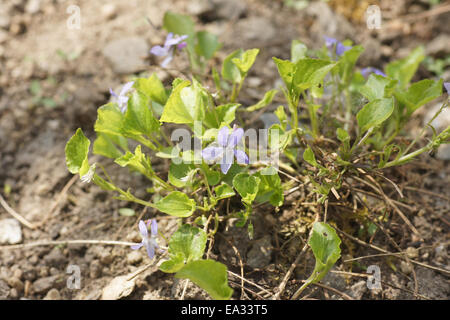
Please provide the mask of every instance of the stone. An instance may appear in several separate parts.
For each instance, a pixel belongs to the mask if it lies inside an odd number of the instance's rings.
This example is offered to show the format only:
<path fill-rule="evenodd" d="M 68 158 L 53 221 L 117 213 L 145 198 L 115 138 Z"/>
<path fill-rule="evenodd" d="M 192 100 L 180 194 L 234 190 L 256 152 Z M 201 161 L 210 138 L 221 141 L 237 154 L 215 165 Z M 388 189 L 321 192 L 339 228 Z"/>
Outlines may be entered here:
<path fill-rule="evenodd" d="M 136 250 L 135 251 L 131 251 L 131 252 L 127 254 L 127 262 L 132 265 L 135 265 L 139 263 L 143 260 L 143 258 L 140 252 Z"/>
<path fill-rule="evenodd" d="M 255 268 L 263 268 L 269 264 L 271 259 L 272 251 L 273 251 L 271 241 L 271 235 L 267 235 L 262 238 L 254 242 L 251 247 L 247 254 L 247 263 L 250 267 Z"/>
<path fill-rule="evenodd" d="M 43 299 L 44 300 L 61 300 L 61 296 L 59 291 L 56 289 L 54 288 L 50 290 Z"/>
<path fill-rule="evenodd" d="M 22 242 L 22 232 L 20 224 L 16 219 L 9 218 L 7 219 L 0 220 L 0 244 L 17 244 L 21 242 Z"/>
<path fill-rule="evenodd" d="M 111 264 L 113 260 L 113 255 L 106 249 L 101 251 L 100 251 L 99 255 L 100 261 L 102 264 L 107 265 Z"/>
<path fill-rule="evenodd" d="M 7 280 L 8 285 L 12 288 L 15 288 L 18 292 L 22 292 L 22 291 L 24 288 L 24 284 L 19 278 L 12 276 L 14 277 L 12 277 L 8 279 Z"/>
<path fill-rule="evenodd" d="M 238 0 L 211 0 L 214 8 L 214 12 L 217 18 L 221 18 L 229 20 L 234 20 L 238 18 L 243 16 L 247 10 L 247 7 L 244 1 Z"/>
<path fill-rule="evenodd" d="M 60 276 L 59 275 L 56 275 L 52 276 L 41 278 L 37 280 L 33 283 L 33 291 L 36 293 L 41 294 L 45 293 L 55 286 L 56 281 L 57 281 Z"/>
<path fill-rule="evenodd" d="M 448 45 L 450 42 L 450 36 L 446 34 L 440 34 L 430 42 L 427 44 L 426 49 L 426 53 L 427 55 L 443 57 L 449 54 L 450 50 Z"/>
<path fill-rule="evenodd" d="M 35 14 L 39 12 L 41 8 L 41 0 L 28 0 L 28 1 L 25 7 L 25 12 L 29 13 L 30 14 Z"/>
<path fill-rule="evenodd" d="M 10 288 L 7 283 L 3 280 L 0 279 L 0 300 L 4 300 L 8 298 L 10 294 Z"/>
<path fill-rule="evenodd" d="M 192 0 L 188 2 L 187 9 L 187 13 L 188 13 L 193 16 L 198 16 L 212 11 L 214 8 L 212 4 L 209 0 Z"/>
<path fill-rule="evenodd" d="M 131 37 L 129 38 L 123 38 L 111 41 L 107 44 L 103 50 L 103 54 L 110 63 L 114 72 L 121 74 L 130 74 L 141 71 L 146 68 L 144 60 L 148 55 L 150 49 L 145 39 L 138 37 Z"/>
<path fill-rule="evenodd" d="M 418 250 L 416 248 L 412 247 L 408 247 L 405 251 L 407 255 L 410 259 L 414 259 L 418 257 Z"/>
<path fill-rule="evenodd" d="M 51 252 L 44 257 L 44 261 L 45 261 L 47 265 L 55 267 L 61 266 L 61 265 L 65 264 L 66 260 L 66 258 L 59 248 L 53 248 Z"/>
<path fill-rule="evenodd" d="M 103 5 L 101 8 L 101 13 L 103 17 L 107 20 L 110 20 L 114 18 L 117 14 L 117 7 L 115 4 L 110 3 Z"/>
<path fill-rule="evenodd" d="M 131 275 L 125 275 L 123 276 L 116 277 L 103 289 L 102 293 L 101 300 L 118 300 L 125 297 L 129 296 L 133 291 L 135 287 L 135 282 L 134 278 L 128 281 L 127 278 Z"/>
<path fill-rule="evenodd" d="M 101 275 L 102 271 L 102 267 L 99 260 L 93 260 L 90 265 L 90 269 L 89 273 L 91 278 L 94 279 L 99 278 Z"/>
<path fill-rule="evenodd" d="M 404 261 L 401 261 L 400 263 L 400 267 L 401 271 L 407 275 L 411 274 L 413 271 L 413 266 L 410 264 Z"/>
<path fill-rule="evenodd" d="M 7 32 L 3 30 L 0 29 L 0 44 L 5 42 L 7 41 L 9 37 Z"/>
<path fill-rule="evenodd" d="M 240 20 L 236 25 L 236 30 L 241 30 L 238 32 L 242 32 L 242 36 L 244 41 L 259 41 L 264 42 L 272 40 L 276 35 L 276 30 L 271 20 L 263 17 L 253 16 L 248 18 Z"/>
<path fill-rule="evenodd" d="M 362 280 L 358 282 L 351 286 L 350 291 L 350 295 L 354 298 L 358 300 L 360 300 L 363 296 L 364 294 L 367 290 L 367 282 L 364 280 Z"/>

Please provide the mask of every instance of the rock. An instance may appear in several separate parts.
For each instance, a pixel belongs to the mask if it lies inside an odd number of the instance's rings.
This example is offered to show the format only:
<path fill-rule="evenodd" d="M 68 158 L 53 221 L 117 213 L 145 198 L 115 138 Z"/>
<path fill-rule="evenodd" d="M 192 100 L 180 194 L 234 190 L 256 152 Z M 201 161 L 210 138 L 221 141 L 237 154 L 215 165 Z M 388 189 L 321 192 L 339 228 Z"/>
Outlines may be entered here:
<path fill-rule="evenodd" d="M 373 66 L 378 63 L 382 54 L 381 47 L 381 45 L 379 41 L 373 38 L 369 37 L 361 44 L 365 49 L 363 53 L 361 55 L 358 61 L 358 63 L 362 66 Z"/>
<path fill-rule="evenodd" d="M 41 0 L 28 0 L 28 1 L 25 7 L 25 12 L 29 13 L 30 14 L 35 14 L 39 12 L 41 8 Z"/>
<path fill-rule="evenodd" d="M 10 288 L 6 282 L 0 279 L 0 300 L 4 300 L 8 298 L 10 294 Z"/>
<path fill-rule="evenodd" d="M 188 2 L 187 8 L 187 12 L 191 15 L 193 16 L 197 16 L 205 14 L 211 12 L 214 8 L 212 4 L 209 0 L 192 0 Z"/>
<path fill-rule="evenodd" d="M 110 63 L 115 73 L 122 74 L 131 74 L 143 70 L 146 66 L 143 60 L 148 56 L 150 48 L 145 39 L 138 37 L 131 37 L 129 38 L 125 38 L 114 40 L 107 44 L 103 50 L 103 54 Z"/>
<path fill-rule="evenodd" d="M 59 291 L 56 289 L 54 288 L 50 290 L 43 299 L 44 300 L 61 300 L 61 296 Z"/>
<path fill-rule="evenodd" d="M 11 23 L 11 19 L 7 12 L 4 12 L 0 6 L 0 28 L 8 29 Z"/>
<path fill-rule="evenodd" d="M 334 37 L 341 41 L 354 36 L 356 32 L 353 26 L 342 16 L 333 12 L 329 5 L 321 1 L 317 2 L 311 2 L 305 10 L 307 15 L 314 17 L 314 22 L 310 30 L 310 34 L 315 36 L 316 40 L 319 42 L 319 46 L 322 46 L 324 42 L 323 36 Z"/>
<path fill-rule="evenodd" d="M 99 278 L 102 272 L 102 267 L 99 260 L 93 260 L 90 265 L 90 277 L 93 279 Z"/>
<path fill-rule="evenodd" d="M 367 282 L 364 280 L 362 280 L 358 282 L 351 286 L 349 294 L 356 299 L 359 300 L 361 299 L 363 295 L 367 290 Z"/>
<path fill-rule="evenodd" d="M 214 7 L 214 12 L 217 18 L 221 18 L 229 20 L 233 20 L 243 16 L 247 9 L 247 7 L 244 1 L 236 0 L 211 0 Z"/>
<path fill-rule="evenodd" d="M 0 29 L 0 44 L 5 42 L 7 41 L 9 37 L 7 32 L 3 30 Z"/>
<path fill-rule="evenodd" d="M 255 268 L 263 268 L 269 264 L 271 259 L 272 251 L 273 251 L 271 241 L 271 235 L 267 235 L 262 238 L 254 242 L 251 247 L 247 254 L 247 263 L 250 267 Z"/>
<path fill-rule="evenodd" d="M 41 278 L 37 280 L 33 283 L 33 291 L 36 293 L 41 294 L 45 293 L 50 289 L 55 286 L 56 281 L 57 281 L 60 276 L 59 275 L 55 275 L 53 276 L 52 276 Z"/>
<path fill-rule="evenodd" d="M 117 8 L 115 4 L 109 3 L 104 5 L 101 8 L 101 13 L 104 19 L 109 20 L 113 19 L 117 14 Z"/>
<path fill-rule="evenodd" d="M 324 284 L 329 286 L 335 288 L 340 291 L 345 291 L 346 287 L 347 287 L 345 278 L 341 275 L 337 273 L 331 272 L 331 269 L 325 276 L 322 280 Z M 337 269 L 332 269 L 335 270 Z"/>
<path fill-rule="evenodd" d="M 404 261 L 401 261 L 400 263 L 400 267 L 401 271 L 407 275 L 411 274 L 413 271 L 413 266 Z"/>
<path fill-rule="evenodd" d="M 135 265 L 139 263 L 143 260 L 143 258 L 140 252 L 136 250 L 135 251 L 131 251 L 131 252 L 127 254 L 127 262 L 132 265 Z"/>
<path fill-rule="evenodd" d="M 450 36 L 446 34 L 440 34 L 429 43 L 427 44 L 426 49 L 426 54 L 438 57 L 444 57 L 444 56 L 449 54 L 450 50 L 448 45 L 450 42 Z"/>
<path fill-rule="evenodd" d="M 450 110 L 449 108 L 445 108 L 431 123 L 432 126 L 439 132 L 445 129 L 449 126 L 450 126 Z M 424 117 L 423 123 L 424 127 L 435 115 L 438 112 L 442 105 L 442 103 L 438 103 L 428 108 Z M 424 106 L 424 108 L 426 107 L 428 106 Z"/>
<path fill-rule="evenodd" d="M 418 257 L 418 250 L 416 248 L 412 247 L 408 247 L 405 251 L 407 255 L 410 259 L 414 259 Z"/>
<path fill-rule="evenodd" d="M 435 256 L 437 257 L 441 257 L 445 259 L 447 258 L 447 252 L 446 248 L 444 244 L 441 244 L 435 248 Z"/>
<path fill-rule="evenodd" d="M 18 292 L 22 292 L 22 291 L 24 288 L 24 283 L 18 278 L 13 276 L 7 280 L 8 285 L 12 288 L 15 288 Z"/>
<path fill-rule="evenodd" d="M 99 256 L 101 264 L 107 265 L 111 264 L 113 260 L 113 255 L 106 249 L 101 251 L 100 252 Z"/>
<path fill-rule="evenodd" d="M 118 300 L 125 297 L 129 296 L 133 291 L 135 287 L 135 278 L 129 281 L 127 279 L 130 275 L 120 276 L 115 278 L 103 289 L 102 293 L 101 300 Z"/>
<path fill-rule="evenodd" d="M 20 223 L 15 219 L 10 218 L 6 219 L 0 220 L 0 244 L 17 244 L 21 242 L 22 242 L 22 233 Z"/>
<path fill-rule="evenodd" d="M 63 254 L 59 248 L 53 248 L 51 252 L 44 257 L 44 261 L 45 261 L 47 265 L 51 266 L 56 267 L 60 266 L 66 262 L 66 258 Z"/>
<path fill-rule="evenodd" d="M 442 160 L 450 160 L 450 144 L 444 144 L 446 145 L 441 145 L 438 149 L 436 154 L 436 158 Z"/>
<path fill-rule="evenodd" d="M 240 20 L 236 25 L 235 30 L 241 30 L 238 32 L 242 32 L 242 36 L 244 41 L 256 41 L 266 42 L 271 40 L 276 36 L 276 31 L 270 19 L 265 18 L 263 17 L 253 16 L 248 18 Z"/>

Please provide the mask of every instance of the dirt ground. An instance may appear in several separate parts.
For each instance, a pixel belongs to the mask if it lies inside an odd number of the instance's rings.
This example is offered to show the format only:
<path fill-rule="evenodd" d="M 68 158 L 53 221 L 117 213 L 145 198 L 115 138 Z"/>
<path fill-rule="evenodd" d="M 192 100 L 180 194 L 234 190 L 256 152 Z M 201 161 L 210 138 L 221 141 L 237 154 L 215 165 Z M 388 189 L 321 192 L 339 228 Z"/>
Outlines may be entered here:
<path fill-rule="evenodd" d="M 425 45 L 428 54 L 436 58 L 448 56 L 450 10 L 448 1 L 433 7 L 426 1 L 375 1 L 381 8 L 384 20 L 382 30 L 367 30 L 363 16 L 366 1 L 310 1 L 308 8 L 297 10 L 287 4 L 294 1 L 268 0 L 196 0 L 127 0 L 90 1 L 86 0 L 2 0 L 0 4 L 0 192 L 10 207 L 38 227 L 33 230 L 21 224 L 22 243 L 58 240 L 96 240 L 141 241 L 136 227 L 139 218 L 157 217 L 161 231 L 169 235 L 176 229 L 176 220 L 140 206 L 116 200 L 96 186 L 83 184 L 69 173 L 65 165 L 64 146 L 77 127 L 81 127 L 92 141 L 95 137 L 93 130 L 97 108 L 109 100 L 109 88 L 115 88 L 135 74 L 155 72 L 168 84 L 177 70 L 184 70 L 187 66 L 183 58 L 178 57 L 167 72 L 156 66 L 158 61 L 148 55 L 150 46 L 163 43 L 165 34 L 161 27 L 163 14 L 167 10 L 190 14 L 196 21 L 199 29 L 206 29 L 218 35 L 224 46 L 216 58 L 217 65 L 226 54 L 238 48 L 261 48 L 261 52 L 250 74 L 240 102 L 249 105 L 259 100 L 265 91 L 277 85 L 280 80 L 271 57 L 289 58 L 291 40 L 298 39 L 315 48 L 322 46 L 324 34 L 342 40 L 348 38 L 367 47 L 360 65 L 382 67 L 389 61 L 405 56 L 419 44 Z M 412 233 L 395 212 L 389 212 L 389 220 L 382 223 L 386 232 L 378 232 L 365 243 L 392 252 L 405 251 L 414 264 L 391 255 L 380 255 L 379 251 L 351 240 L 358 236 L 357 224 L 346 225 L 347 236 L 342 236 L 342 257 L 322 282 L 322 286 L 312 286 L 303 293 L 303 299 L 448 299 L 450 295 L 448 248 L 450 219 L 450 172 L 449 161 L 427 153 L 417 161 L 389 171 L 386 175 L 403 189 L 404 198 L 400 200 L 393 187 L 386 192 L 401 203 L 400 208 L 417 229 L 421 237 Z M 125 246 L 82 244 L 60 245 L 0 250 L 0 299 L 100 299 L 104 290 L 112 281 L 140 270 L 150 262 L 143 251 L 133 251 Z M 250 242 L 245 231 L 232 226 L 222 226 L 212 249 L 212 256 L 226 264 L 230 271 L 240 275 L 242 263 L 245 280 L 244 289 L 238 276 L 229 275 L 229 282 L 234 291 L 233 299 L 270 299 L 300 252 L 307 235 L 300 214 L 308 219 L 308 190 L 298 190 L 287 197 L 284 205 L 278 209 L 268 206 L 259 206 L 254 214 L 255 237 Z M 151 266 L 136 276 L 127 289 L 115 298 L 134 299 L 180 299 L 185 284 Z M 98 158 L 118 185 L 131 187 L 138 197 L 148 198 L 146 179 L 119 169 L 107 160 Z M 280 298 L 288 299 L 309 275 L 315 263 L 311 252 L 301 257 Z M 381 268 L 381 289 L 367 289 L 364 272 L 372 264 Z M 81 29 L 69 29 L 67 24 L 72 12 L 67 11 L 70 5 L 79 6 L 81 16 Z M 81 273 L 80 289 L 66 286 L 71 274 L 66 272 L 70 265 L 78 266 Z M 210 299 L 201 289 L 189 283 L 184 299 Z M 407 136 L 415 133 L 433 103 L 415 116 Z M 328 219 L 338 221 L 348 211 L 330 205 Z M 379 199 L 366 195 L 367 205 L 375 211 L 382 210 L 384 205 Z M 438 76 L 422 65 L 415 79 Z M 138 215 L 129 217 L 119 215 L 119 208 L 133 208 Z M 0 220 L 12 218 L 4 206 L 0 206 Z M 448 68 L 440 76 L 449 82 L 450 76 Z"/>

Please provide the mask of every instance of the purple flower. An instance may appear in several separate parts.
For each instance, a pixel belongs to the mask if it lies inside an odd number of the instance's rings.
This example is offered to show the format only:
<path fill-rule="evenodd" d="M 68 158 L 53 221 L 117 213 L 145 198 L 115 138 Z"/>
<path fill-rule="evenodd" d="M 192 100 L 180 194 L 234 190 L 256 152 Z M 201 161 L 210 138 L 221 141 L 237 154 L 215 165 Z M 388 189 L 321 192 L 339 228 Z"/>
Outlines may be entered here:
<path fill-rule="evenodd" d="M 110 87 L 110 94 L 114 97 L 116 98 L 117 102 L 122 113 L 126 113 L 125 112 L 127 108 L 127 103 L 129 98 L 127 95 L 128 91 L 131 89 L 134 84 L 134 81 L 132 81 L 125 84 L 119 94 L 118 96 Z"/>
<path fill-rule="evenodd" d="M 377 75 L 382 75 L 380 76 L 386 77 L 386 74 L 382 71 L 379 69 L 372 67 L 368 67 L 361 70 L 361 74 L 365 77 L 367 77 L 369 74 L 374 73 Z"/>
<path fill-rule="evenodd" d="M 450 82 L 444 82 L 444 86 L 446 90 L 448 95 L 450 95 Z"/>
<path fill-rule="evenodd" d="M 249 164 L 249 159 L 247 155 L 244 151 L 237 149 L 237 145 L 242 139 L 245 131 L 241 128 L 239 128 L 235 125 L 230 135 L 229 128 L 225 126 L 220 129 L 218 133 L 217 139 L 217 143 L 210 146 L 202 150 L 202 155 L 205 160 L 215 162 L 220 158 L 221 171 L 225 174 L 227 173 L 234 161 L 235 156 L 238 164 Z"/>
<path fill-rule="evenodd" d="M 157 235 L 157 229 L 158 229 L 156 220 L 152 219 L 149 223 L 151 222 L 151 234 L 149 238 L 147 226 L 142 219 L 141 221 L 140 219 L 139 226 L 140 233 L 142 237 L 142 242 L 138 244 L 134 245 L 131 246 L 131 249 L 136 250 L 144 246 L 146 247 L 147 253 L 150 259 L 153 259 L 155 255 L 155 248 L 159 248 L 156 237 Z"/>
<path fill-rule="evenodd" d="M 336 46 L 335 52 L 337 56 L 340 56 L 345 52 L 351 49 L 353 47 L 349 46 L 346 46 L 344 45 L 336 39 L 335 38 L 327 37 L 325 35 L 325 43 L 328 49 L 329 49 L 331 53 L 335 45 L 335 48 Z"/>
<path fill-rule="evenodd" d="M 189 37 L 187 35 L 177 36 L 173 37 L 173 33 L 169 33 L 166 38 L 164 46 L 160 46 L 158 45 L 151 48 L 150 53 L 154 54 L 154 55 L 162 57 L 166 57 L 161 64 L 161 67 L 165 68 L 170 62 L 173 58 L 174 53 L 175 49 L 175 46 L 180 50 L 187 46 L 187 42 L 183 41 Z"/>

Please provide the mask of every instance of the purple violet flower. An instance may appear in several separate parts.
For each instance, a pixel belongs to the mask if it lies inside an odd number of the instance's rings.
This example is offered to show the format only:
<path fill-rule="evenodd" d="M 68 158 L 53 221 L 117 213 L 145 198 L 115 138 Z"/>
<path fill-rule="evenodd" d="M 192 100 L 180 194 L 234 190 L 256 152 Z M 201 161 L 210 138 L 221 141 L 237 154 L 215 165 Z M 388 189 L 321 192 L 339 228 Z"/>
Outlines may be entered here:
<path fill-rule="evenodd" d="M 340 56 L 345 52 L 351 49 L 352 47 L 350 46 L 346 46 L 344 45 L 336 39 L 335 38 L 327 37 L 325 35 L 325 43 L 328 49 L 329 49 L 331 53 L 335 45 L 336 47 L 335 52 L 337 56 Z"/>
<path fill-rule="evenodd" d="M 366 77 L 372 73 L 377 74 L 375 75 L 380 75 L 384 77 L 386 77 L 386 74 L 382 71 L 379 69 L 372 67 L 368 67 L 361 70 L 361 74 L 365 77 Z"/>
<path fill-rule="evenodd" d="M 225 174 L 227 173 L 234 161 L 235 156 L 238 164 L 249 164 L 249 159 L 246 153 L 242 150 L 237 149 L 237 145 L 242 139 L 245 131 L 241 128 L 239 128 L 235 125 L 230 135 L 229 128 L 225 126 L 220 129 L 218 133 L 217 139 L 217 143 L 215 145 L 214 143 L 208 147 L 202 150 L 202 155 L 205 160 L 209 162 L 215 162 L 220 159 L 221 171 Z"/>
<path fill-rule="evenodd" d="M 150 259 L 153 259 L 155 255 L 155 248 L 159 248 L 158 244 L 157 243 L 157 229 L 158 231 L 157 223 L 155 219 L 150 220 L 147 225 L 145 224 L 143 220 L 140 220 L 139 225 L 140 235 L 141 233 L 142 238 L 142 242 L 138 244 L 134 245 L 131 246 L 131 249 L 135 250 L 139 249 L 143 246 L 145 246 L 147 251 L 147 253 Z M 149 238 L 147 226 L 151 223 L 151 234 Z"/>
<path fill-rule="evenodd" d="M 444 86 L 446 90 L 448 95 L 450 95 L 450 82 L 444 82 Z"/>
<path fill-rule="evenodd" d="M 184 40 L 188 38 L 188 35 L 176 36 L 174 37 L 173 33 L 169 33 L 166 38 L 164 46 L 160 46 L 158 45 L 151 48 L 150 53 L 162 57 L 166 57 L 161 64 L 161 67 L 165 68 L 170 62 L 173 58 L 174 53 L 175 49 L 175 45 L 180 50 L 187 46 L 187 44 Z"/>
<path fill-rule="evenodd" d="M 134 81 L 133 81 L 126 83 L 122 88 L 118 96 L 111 88 L 109 90 L 111 95 L 116 98 L 119 107 L 122 113 L 126 113 L 125 112 L 127 108 L 127 103 L 129 98 L 127 95 L 128 91 L 131 89 L 134 84 Z"/>

